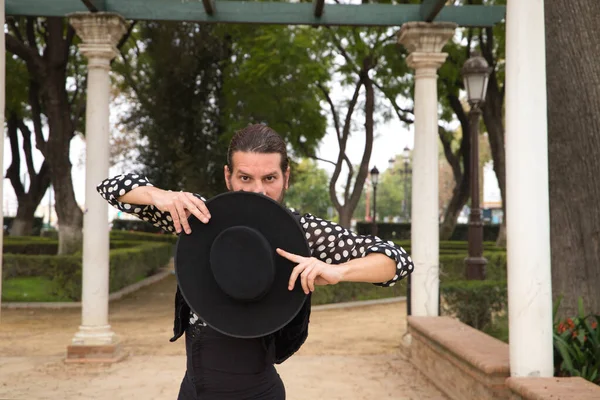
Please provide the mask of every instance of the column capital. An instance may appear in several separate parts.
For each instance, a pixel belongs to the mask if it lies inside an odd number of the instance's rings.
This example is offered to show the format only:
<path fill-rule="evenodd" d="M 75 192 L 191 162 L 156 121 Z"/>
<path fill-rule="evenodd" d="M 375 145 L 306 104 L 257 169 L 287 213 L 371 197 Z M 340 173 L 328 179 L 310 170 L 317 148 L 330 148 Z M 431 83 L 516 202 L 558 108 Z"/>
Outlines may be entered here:
<path fill-rule="evenodd" d="M 118 42 L 127 31 L 125 19 L 118 14 L 103 12 L 94 13 L 82 12 L 68 14 L 69 21 L 82 41 L 79 47 L 81 52 L 90 60 L 95 59 L 103 65 L 114 58 L 118 53 L 116 46 Z M 103 59 L 102 61 L 97 59 Z"/>
<path fill-rule="evenodd" d="M 422 22 L 411 22 L 403 24 L 398 34 L 398 42 L 406 47 L 409 53 L 440 53 L 443 47 L 453 35 L 457 26 L 455 23 L 443 22 L 436 22 L 432 23 Z"/>

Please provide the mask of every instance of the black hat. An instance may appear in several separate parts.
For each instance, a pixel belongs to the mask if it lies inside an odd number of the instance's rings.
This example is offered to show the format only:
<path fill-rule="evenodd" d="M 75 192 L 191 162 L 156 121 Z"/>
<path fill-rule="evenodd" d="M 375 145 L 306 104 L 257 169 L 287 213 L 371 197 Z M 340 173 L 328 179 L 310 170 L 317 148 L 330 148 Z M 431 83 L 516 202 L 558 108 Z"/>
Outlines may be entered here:
<path fill-rule="evenodd" d="M 189 219 L 191 234 L 180 233 L 176 246 L 175 263 L 176 276 L 181 293 L 189 306 L 207 325 L 226 335 L 241 338 L 251 338 L 265 336 L 282 328 L 293 319 L 302 307 L 307 297 L 298 283 L 290 292 L 288 284 L 291 273 L 296 264 L 277 254 L 277 248 L 302 256 L 310 256 L 310 250 L 299 222 L 291 212 L 275 201 L 263 195 L 249 192 L 227 192 L 211 198 L 205 203 L 211 215 L 210 221 L 206 225 L 192 215 Z"/>

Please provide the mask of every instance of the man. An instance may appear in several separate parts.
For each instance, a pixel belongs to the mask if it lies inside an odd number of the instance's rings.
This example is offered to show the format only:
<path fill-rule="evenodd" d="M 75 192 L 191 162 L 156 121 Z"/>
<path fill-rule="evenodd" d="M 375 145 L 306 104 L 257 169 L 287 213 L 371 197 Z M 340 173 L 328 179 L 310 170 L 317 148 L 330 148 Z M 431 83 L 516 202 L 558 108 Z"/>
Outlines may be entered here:
<path fill-rule="evenodd" d="M 289 324 L 274 334 L 259 339 L 243 339 L 228 337 L 211 329 L 192 312 L 178 289 L 176 294 L 174 336 L 170 341 L 176 341 L 185 331 L 186 341 L 187 369 L 180 388 L 179 399 L 285 399 L 285 389 L 273 365 L 281 363 L 297 351 L 307 338 L 310 310 L 310 297 L 301 311 Z M 289 286 L 291 291 L 298 280 L 306 294 L 312 293 L 318 285 L 336 284 L 343 281 L 366 282 L 389 287 L 412 272 L 414 266 L 409 256 L 402 248 L 373 236 L 360 236 L 334 223 L 306 214 L 298 217 L 306 236 L 312 257 L 303 257 L 277 248 L 277 254 L 297 264 L 290 275 Z M 229 146 L 224 173 L 228 190 L 260 193 L 282 204 L 289 183 L 290 169 L 285 143 L 279 135 L 266 125 L 249 125 L 235 134 Z M 211 216 L 202 197 L 186 192 L 174 192 L 153 187 L 146 178 L 135 174 L 126 174 L 105 180 L 98 187 L 99 193 L 112 205 L 172 233 L 191 233 L 188 218 L 192 214 L 203 223 L 209 223 Z"/>

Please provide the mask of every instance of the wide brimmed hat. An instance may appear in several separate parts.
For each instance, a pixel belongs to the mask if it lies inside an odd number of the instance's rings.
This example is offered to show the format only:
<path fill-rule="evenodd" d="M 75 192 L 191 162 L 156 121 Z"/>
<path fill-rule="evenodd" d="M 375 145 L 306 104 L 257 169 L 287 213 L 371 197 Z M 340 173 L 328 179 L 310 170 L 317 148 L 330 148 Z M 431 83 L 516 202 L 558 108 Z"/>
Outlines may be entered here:
<path fill-rule="evenodd" d="M 291 273 L 296 264 L 277 254 L 277 248 L 302 256 L 310 256 L 310 251 L 299 221 L 291 212 L 275 201 L 263 195 L 249 192 L 227 192 L 214 197 L 205 202 L 212 218 L 206 225 L 192 215 L 189 219 L 191 234 L 180 233 L 176 246 L 175 269 L 179 288 L 188 305 L 206 324 L 225 335 L 242 338 L 251 338 L 265 336 L 282 328 L 293 319 L 302 307 L 307 297 L 299 283 L 290 292 L 288 285 Z"/>

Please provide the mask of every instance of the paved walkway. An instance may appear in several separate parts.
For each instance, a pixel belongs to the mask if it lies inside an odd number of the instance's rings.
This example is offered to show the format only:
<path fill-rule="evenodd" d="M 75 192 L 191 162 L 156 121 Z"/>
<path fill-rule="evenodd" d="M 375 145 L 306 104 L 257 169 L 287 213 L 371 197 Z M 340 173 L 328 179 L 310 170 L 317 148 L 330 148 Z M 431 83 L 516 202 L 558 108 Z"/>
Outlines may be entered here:
<path fill-rule="evenodd" d="M 172 306 L 175 283 L 172 276 L 111 304 L 110 322 L 129 355 L 127 359 L 115 365 L 67 365 L 62 362 L 66 347 L 80 323 L 80 309 L 52 310 L 3 310 L 0 326 L 0 399 L 71 399 L 112 400 L 137 398 L 142 399 L 175 399 L 185 366 L 183 339 L 171 344 L 168 340 L 172 331 Z M 405 328 L 405 303 L 394 303 L 357 308 L 325 310 L 313 312 L 309 337 L 304 347 L 293 357 L 277 368 L 286 386 L 288 400 L 313 399 L 376 400 L 397 399 L 446 399 L 437 389 L 412 367 L 399 349 L 401 338 Z"/>

